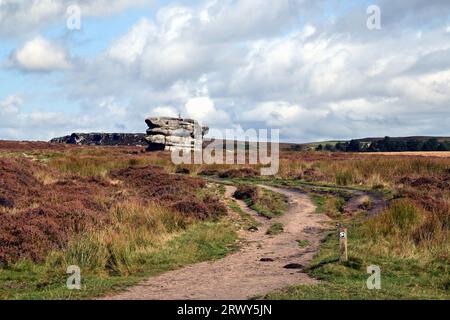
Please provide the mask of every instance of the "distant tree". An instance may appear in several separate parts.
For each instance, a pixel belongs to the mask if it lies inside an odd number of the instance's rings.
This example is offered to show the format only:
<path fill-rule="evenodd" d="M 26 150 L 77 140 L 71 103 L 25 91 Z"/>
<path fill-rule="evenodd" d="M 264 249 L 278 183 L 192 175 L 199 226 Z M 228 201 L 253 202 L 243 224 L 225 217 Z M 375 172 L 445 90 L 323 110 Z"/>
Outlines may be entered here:
<path fill-rule="evenodd" d="M 445 144 L 443 143 L 439 144 L 439 145 L 437 149 L 437 151 L 449 151 L 449 150 Z"/>
<path fill-rule="evenodd" d="M 437 139 L 435 138 L 431 138 L 425 142 L 422 148 L 422 151 L 436 151 L 439 146 L 439 143 Z"/>
<path fill-rule="evenodd" d="M 318 147 L 317 145 L 316 151 L 322 151 L 323 149 L 322 143 L 321 145 L 320 143 Z"/>
<path fill-rule="evenodd" d="M 335 149 L 338 151 L 342 151 L 345 152 L 346 150 L 346 144 L 344 143 L 339 142 L 335 145 Z"/>
<path fill-rule="evenodd" d="M 392 151 L 398 152 L 407 151 L 407 142 L 404 140 L 397 140 L 392 142 L 391 147 Z"/>
<path fill-rule="evenodd" d="M 446 141 L 443 143 L 447 151 L 450 151 L 450 141 Z"/>
<path fill-rule="evenodd" d="M 417 140 L 408 140 L 407 143 L 407 150 L 410 151 L 420 151 L 422 149 L 423 145 L 423 143 L 421 141 Z"/>
<path fill-rule="evenodd" d="M 347 148 L 347 151 L 350 152 L 360 152 L 361 150 L 361 146 L 359 141 L 357 140 L 351 140 Z"/>
<path fill-rule="evenodd" d="M 328 151 L 332 151 L 330 152 L 336 151 L 336 149 L 333 145 L 329 144 L 326 144 L 325 146 L 325 150 Z"/>
<path fill-rule="evenodd" d="M 383 152 L 387 152 L 392 151 L 392 141 L 390 137 L 388 136 L 387 136 L 382 140 L 378 141 L 378 147 L 379 151 Z"/>

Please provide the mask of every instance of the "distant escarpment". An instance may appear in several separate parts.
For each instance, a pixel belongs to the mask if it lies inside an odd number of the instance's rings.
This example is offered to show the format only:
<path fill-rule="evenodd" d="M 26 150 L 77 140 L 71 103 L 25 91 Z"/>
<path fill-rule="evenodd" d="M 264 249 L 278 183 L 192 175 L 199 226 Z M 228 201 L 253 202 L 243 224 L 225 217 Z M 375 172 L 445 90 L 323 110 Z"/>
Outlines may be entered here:
<path fill-rule="evenodd" d="M 148 143 L 143 139 L 147 136 L 144 134 L 120 133 L 74 133 L 67 136 L 52 139 L 49 143 L 60 143 L 80 145 L 94 145 L 117 146 L 144 146 Z"/>

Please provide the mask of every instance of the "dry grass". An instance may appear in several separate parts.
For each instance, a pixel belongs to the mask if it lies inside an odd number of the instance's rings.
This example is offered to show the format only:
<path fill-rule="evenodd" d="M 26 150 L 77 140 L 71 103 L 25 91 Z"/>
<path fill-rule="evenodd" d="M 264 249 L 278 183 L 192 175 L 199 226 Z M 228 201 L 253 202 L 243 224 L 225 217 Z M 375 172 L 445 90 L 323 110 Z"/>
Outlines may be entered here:
<path fill-rule="evenodd" d="M 193 221 L 178 213 L 156 204 L 148 205 L 134 201 L 125 201 L 114 206 L 111 210 L 111 223 L 106 228 L 86 230 L 82 233 L 72 238 L 63 254 L 65 265 L 77 265 L 84 269 L 99 273 L 127 275 L 142 271 L 143 266 L 139 263 L 139 259 L 150 254 L 187 227 Z"/>
<path fill-rule="evenodd" d="M 390 152 L 370 153 L 364 153 L 364 155 L 374 155 L 393 156 L 413 156 L 428 157 L 449 158 L 450 158 L 450 152 L 448 151 L 443 151 L 441 152 Z"/>

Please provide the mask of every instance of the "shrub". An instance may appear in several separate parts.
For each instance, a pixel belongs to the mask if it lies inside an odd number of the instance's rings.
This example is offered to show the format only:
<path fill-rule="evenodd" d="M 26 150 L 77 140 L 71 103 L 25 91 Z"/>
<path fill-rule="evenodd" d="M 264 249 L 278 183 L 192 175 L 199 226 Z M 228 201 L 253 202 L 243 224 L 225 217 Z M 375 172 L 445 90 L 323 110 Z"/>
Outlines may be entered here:
<path fill-rule="evenodd" d="M 189 168 L 185 167 L 177 167 L 175 173 L 179 174 L 183 174 L 187 175 L 191 173 Z"/>
<path fill-rule="evenodd" d="M 253 202 L 257 200 L 258 194 L 258 190 L 256 187 L 245 185 L 238 185 L 237 189 L 233 195 L 233 197 L 239 200 L 243 200 L 245 201 L 251 199 Z"/>
<path fill-rule="evenodd" d="M 240 168 L 238 169 L 231 169 L 220 172 L 219 175 L 220 178 L 227 178 L 231 179 L 238 178 L 249 178 L 258 176 L 259 174 L 257 170 L 252 168 Z"/>

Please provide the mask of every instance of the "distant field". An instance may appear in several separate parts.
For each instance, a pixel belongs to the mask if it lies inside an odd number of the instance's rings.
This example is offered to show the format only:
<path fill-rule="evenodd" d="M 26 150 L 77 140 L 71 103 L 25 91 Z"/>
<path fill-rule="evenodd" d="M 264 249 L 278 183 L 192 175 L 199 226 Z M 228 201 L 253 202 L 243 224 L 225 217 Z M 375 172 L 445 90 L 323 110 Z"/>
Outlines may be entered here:
<path fill-rule="evenodd" d="M 362 154 L 377 155 L 398 156 L 414 156 L 431 157 L 450 158 L 450 152 L 446 151 L 440 152 L 422 152 L 418 151 L 420 152 L 385 152 L 365 153 L 360 153 Z"/>

